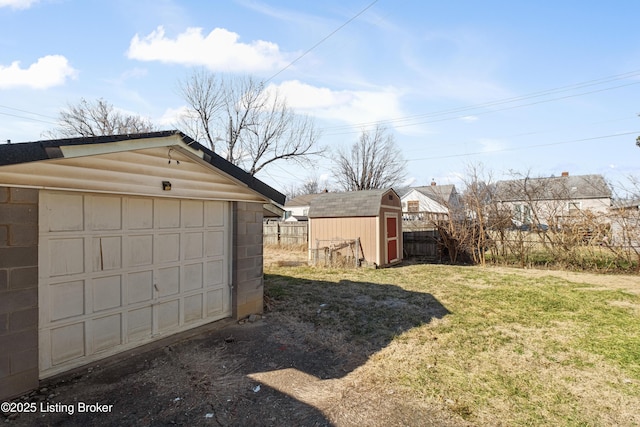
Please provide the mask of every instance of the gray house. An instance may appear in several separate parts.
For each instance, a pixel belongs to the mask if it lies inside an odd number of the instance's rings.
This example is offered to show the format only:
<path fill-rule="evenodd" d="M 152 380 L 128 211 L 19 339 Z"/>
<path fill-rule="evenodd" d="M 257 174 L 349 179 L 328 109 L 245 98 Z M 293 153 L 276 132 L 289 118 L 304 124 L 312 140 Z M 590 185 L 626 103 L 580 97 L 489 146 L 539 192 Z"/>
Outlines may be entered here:
<path fill-rule="evenodd" d="M 604 214 L 608 212 L 612 202 L 612 193 L 604 178 L 597 174 L 574 176 L 569 176 L 569 172 L 564 172 L 558 177 L 536 178 L 529 178 L 496 182 L 495 197 L 500 205 L 506 210 L 511 212 L 513 220 L 516 225 L 530 224 L 536 221 L 535 215 L 539 223 L 560 225 L 565 221 L 587 211 Z"/>
<path fill-rule="evenodd" d="M 226 318 L 239 319 L 263 310 L 262 239 L 263 206 L 272 202 L 284 204 L 284 196 L 177 130 L 144 134 L 65 139 L 0 145 L 0 398 L 9 398 L 34 388 L 44 379 L 183 331 Z"/>

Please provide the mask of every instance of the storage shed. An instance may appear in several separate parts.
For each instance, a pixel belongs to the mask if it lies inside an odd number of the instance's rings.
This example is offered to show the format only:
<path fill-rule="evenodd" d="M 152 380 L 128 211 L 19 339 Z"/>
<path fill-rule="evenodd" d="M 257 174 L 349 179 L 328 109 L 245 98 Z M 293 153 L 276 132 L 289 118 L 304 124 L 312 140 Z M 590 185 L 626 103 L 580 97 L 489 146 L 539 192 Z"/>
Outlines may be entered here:
<path fill-rule="evenodd" d="M 310 260 L 322 248 L 335 248 L 349 241 L 359 239 L 360 244 L 356 252 L 358 257 L 366 263 L 380 267 L 390 266 L 401 261 L 403 253 L 402 234 L 402 215 L 401 202 L 397 193 L 392 189 L 371 190 L 336 193 L 321 193 L 311 201 L 309 212 L 309 248 Z"/>
<path fill-rule="evenodd" d="M 0 399 L 14 396 L 34 388 L 43 379 L 188 329 L 225 318 L 241 318 L 263 311 L 262 222 L 264 205 L 272 201 L 284 204 L 284 196 L 177 130 L 143 134 L 80 138 L 0 145 Z"/>

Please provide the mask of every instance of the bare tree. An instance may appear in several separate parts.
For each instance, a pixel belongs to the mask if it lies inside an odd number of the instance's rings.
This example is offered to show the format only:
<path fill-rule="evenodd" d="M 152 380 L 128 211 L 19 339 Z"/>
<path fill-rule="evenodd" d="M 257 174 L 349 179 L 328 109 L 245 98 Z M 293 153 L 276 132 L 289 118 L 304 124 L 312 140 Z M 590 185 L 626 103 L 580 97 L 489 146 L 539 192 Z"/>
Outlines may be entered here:
<path fill-rule="evenodd" d="M 399 184 L 406 178 L 406 162 L 396 145 L 393 135 L 389 134 L 386 128 L 379 125 L 373 131 L 363 130 L 358 141 L 352 145 L 348 151 L 342 150 L 338 151 L 333 173 L 338 185 L 345 191 L 365 190 L 392 187 Z"/>
<path fill-rule="evenodd" d="M 43 133 L 50 137 L 87 137 L 135 133 L 153 132 L 156 128 L 150 120 L 136 115 L 129 115 L 118 111 L 110 104 L 101 98 L 92 102 L 83 98 L 76 104 L 69 104 L 67 108 L 59 113 L 60 127 Z"/>
<path fill-rule="evenodd" d="M 180 123 L 200 139 L 206 140 L 212 149 L 220 153 L 230 162 L 242 167 L 253 175 L 274 162 L 285 160 L 307 162 L 314 156 L 322 153 L 322 149 L 317 147 L 319 134 L 311 117 L 296 114 L 287 104 L 285 99 L 277 90 L 265 88 L 263 84 L 250 77 L 228 78 L 202 70 L 196 70 L 187 79 L 179 83 L 180 93 L 188 104 L 189 112 L 183 116 Z"/>

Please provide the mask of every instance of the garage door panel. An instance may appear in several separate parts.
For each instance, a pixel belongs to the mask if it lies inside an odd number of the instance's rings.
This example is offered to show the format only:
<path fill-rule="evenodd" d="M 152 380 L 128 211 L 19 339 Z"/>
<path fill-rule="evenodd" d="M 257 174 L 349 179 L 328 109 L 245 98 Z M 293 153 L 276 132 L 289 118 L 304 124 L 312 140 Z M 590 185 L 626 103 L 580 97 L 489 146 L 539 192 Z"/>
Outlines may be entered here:
<path fill-rule="evenodd" d="M 180 260 L 180 233 L 172 233 L 168 234 L 158 234 L 154 240 L 154 259 L 156 263 L 176 262 Z"/>
<path fill-rule="evenodd" d="M 197 263 L 195 264 L 190 264 L 183 267 L 184 274 L 181 291 L 190 291 L 203 288 L 203 263 Z"/>
<path fill-rule="evenodd" d="M 50 310 L 49 311 L 51 321 L 57 321 L 83 315 L 85 312 L 85 303 L 84 280 L 75 281 L 55 284 L 50 286 L 49 293 Z"/>
<path fill-rule="evenodd" d="M 159 269 L 157 275 L 154 288 L 156 289 L 157 294 L 160 298 L 171 295 L 174 295 L 178 293 L 180 289 L 180 268 L 176 266 L 174 267 L 170 267 Z"/>
<path fill-rule="evenodd" d="M 122 269 L 122 237 L 118 236 L 105 237 L 93 238 L 93 271 L 96 272 L 107 270 Z"/>
<path fill-rule="evenodd" d="M 154 218 L 154 226 L 161 229 L 172 228 L 180 228 L 180 201 L 171 199 L 154 199 L 154 208 L 153 212 Z"/>
<path fill-rule="evenodd" d="M 229 281 L 230 220 L 227 202 L 72 193 L 42 190 L 40 194 L 41 202 L 39 254 L 40 320 L 40 377 L 44 378 L 180 331 L 231 315 L 231 296 Z M 45 215 L 52 210 L 56 215 Z"/>
<path fill-rule="evenodd" d="M 214 316 L 223 313 L 224 308 L 223 301 L 223 297 L 224 293 L 223 289 L 212 290 L 207 292 L 207 316 Z"/>
<path fill-rule="evenodd" d="M 161 333 L 173 329 L 177 329 L 180 323 L 180 299 L 175 299 L 173 300 L 167 301 L 157 305 L 157 318 L 158 332 Z"/>
<path fill-rule="evenodd" d="M 197 294 L 184 298 L 184 322 L 189 323 L 203 319 L 203 294 Z"/>
<path fill-rule="evenodd" d="M 127 336 L 130 341 L 134 341 L 144 339 L 152 336 L 152 307 L 145 307 L 138 309 L 129 311 L 127 315 Z"/>
<path fill-rule="evenodd" d="M 89 228 L 94 231 L 119 230 L 122 228 L 122 218 L 121 197 L 115 196 L 111 197 L 107 196 L 94 196 L 89 199 L 91 204 L 91 211 Z"/>
<path fill-rule="evenodd" d="M 121 275 L 113 276 L 96 278 L 91 281 L 92 286 L 93 304 L 93 313 L 97 312 L 120 307 L 122 303 L 122 284 Z"/>
<path fill-rule="evenodd" d="M 206 248 L 205 252 L 207 257 L 213 257 L 222 256 L 224 252 L 225 248 L 225 234 L 223 230 L 219 230 L 215 231 L 210 231 L 206 232 Z"/>
<path fill-rule="evenodd" d="M 183 259 L 188 260 L 199 259 L 203 257 L 203 232 L 190 232 L 184 234 L 184 240 L 185 244 L 184 249 L 184 255 Z"/>
<path fill-rule="evenodd" d="M 47 211 L 44 217 L 47 231 L 55 232 L 74 231 L 80 231 L 84 230 L 85 215 L 84 214 L 84 200 L 82 195 L 65 193 L 48 193 L 46 196 L 46 203 Z"/>
<path fill-rule="evenodd" d="M 147 235 L 133 235 L 128 237 L 128 253 L 126 265 L 129 267 L 145 266 L 153 264 L 153 237 L 152 233 Z"/>
<path fill-rule="evenodd" d="M 93 320 L 91 329 L 93 337 L 93 352 L 99 352 L 104 351 L 122 343 L 121 334 L 122 332 L 121 317 L 120 313 L 99 318 Z"/>
<path fill-rule="evenodd" d="M 153 298 L 153 270 L 148 270 L 146 271 L 135 272 L 127 275 L 127 297 L 126 301 L 131 304 L 149 301 Z"/>
<path fill-rule="evenodd" d="M 181 206 L 181 212 L 182 216 L 183 226 L 188 228 L 193 227 L 203 227 L 204 223 L 204 203 L 201 201 L 182 201 Z"/>
<path fill-rule="evenodd" d="M 224 269 L 224 263 L 221 259 L 219 260 L 211 261 L 207 262 L 207 273 L 206 280 L 207 286 L 218 286 L 224 283 L 225 278 Z"/>
<path fill-rule="evenodd" d="M 49 276 L 59 276 L 76 274 L 84 272 L 84 238 L 58 238 L 49 241 Z"/>
<path fill-rule="evenodd" d="M 153 200 L 146 198 L 128 198 L 127 220 L 128 228 L 134 230 L 153 229 Z"/>
<path fill-rule="evenodd" d="M 225 225 L 225 202 L 206 201 L 205 204 L 205 218 L 207 227 L 221 227 Z"/>
<path fill-rule="evenodd" d="M 85 355 L 85 333 L 84 324 L 82 322 L 51 329 L 51 344 L 51 361 L 53 366 L 79 358 Z"/>

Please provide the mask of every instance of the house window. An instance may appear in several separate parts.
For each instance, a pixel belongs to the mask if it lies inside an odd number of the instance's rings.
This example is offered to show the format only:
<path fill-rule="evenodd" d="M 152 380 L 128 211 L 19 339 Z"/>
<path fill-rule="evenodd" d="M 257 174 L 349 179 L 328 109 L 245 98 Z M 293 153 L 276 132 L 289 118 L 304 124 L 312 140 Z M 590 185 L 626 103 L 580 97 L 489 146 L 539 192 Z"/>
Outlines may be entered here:
<path fill-rule="evenodd" d="M 408 201 L 408 212 L 419 212 L 419 201 L 410 201 L 412 200 Z"/>
<path fill-rule="evenodd" d="M 519 222 L 523 224 L 531 224 L 531 211 L 530 206 L 523 204 L 515 204 L 514 207 L 514 219 Z"/>
<path fill-rule="evenodd" d="M 581 208 L 581 202 L 579 201 L 569 201 L 567 205 L 570 216 L 571 214 L 575 214 L 579 212 Z"/>

